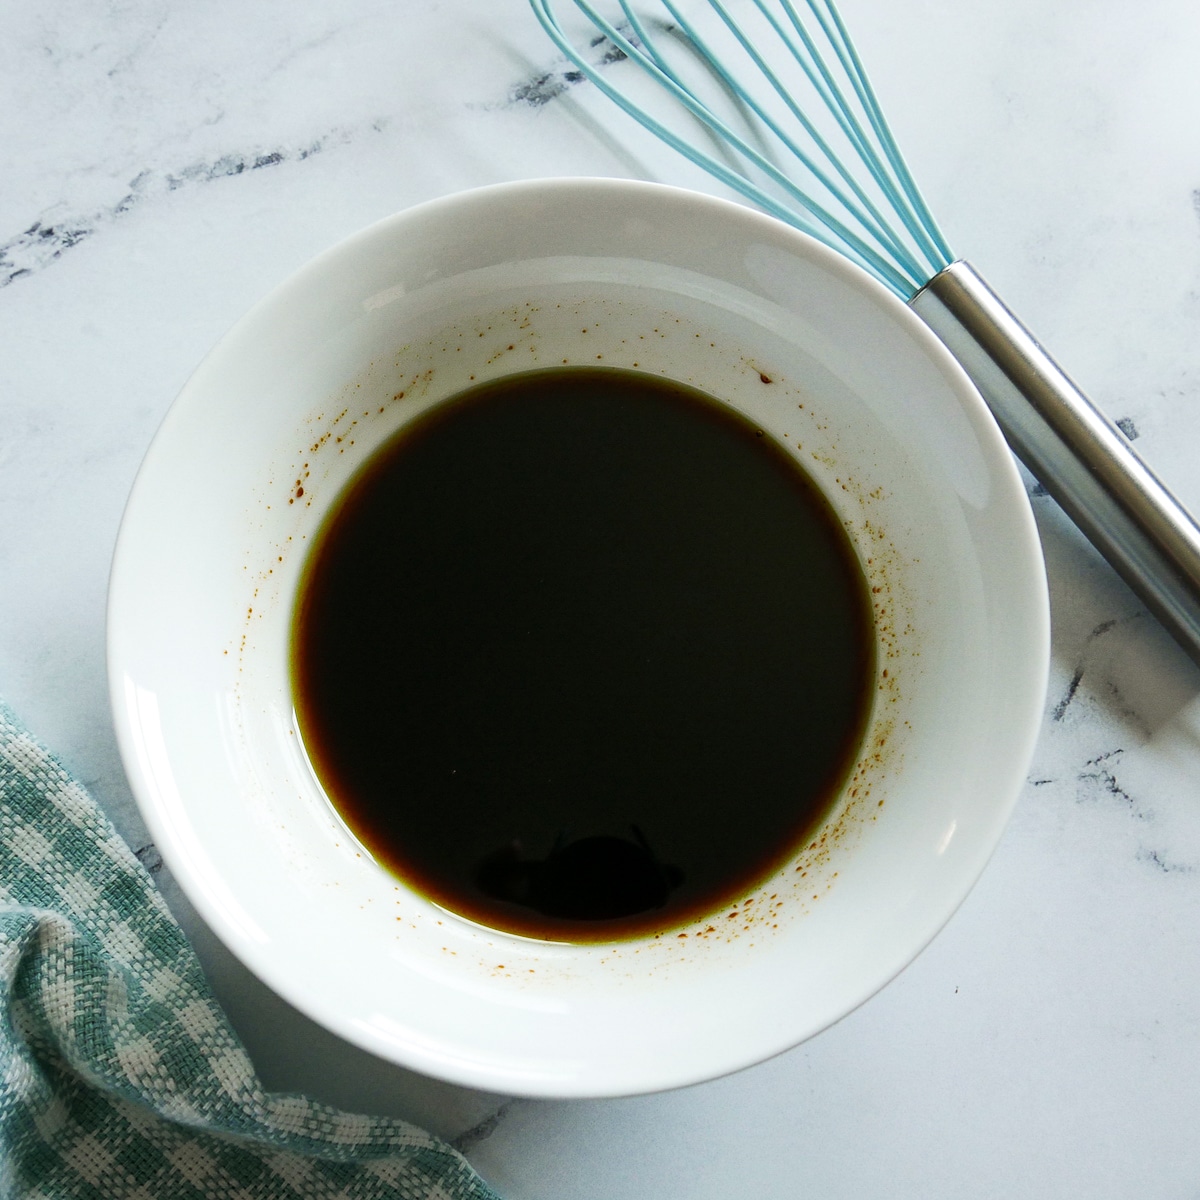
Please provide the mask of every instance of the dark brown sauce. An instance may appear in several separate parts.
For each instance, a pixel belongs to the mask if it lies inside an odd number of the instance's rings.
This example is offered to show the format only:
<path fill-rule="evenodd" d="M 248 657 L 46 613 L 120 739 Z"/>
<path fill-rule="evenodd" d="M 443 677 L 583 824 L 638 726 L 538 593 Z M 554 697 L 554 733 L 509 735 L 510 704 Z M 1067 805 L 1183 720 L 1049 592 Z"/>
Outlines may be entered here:
<path fill-rule="evenodd" d="M 839 519 L 790 454 L 740 416 L 694 389 L 630 371 L 566 368 L 527 373 L 476 387 L 418 419 L 375 455 L 348 487 L 317 536 L 302 579 L 292 641 L 293 688 L 301 734 L 319 778 L 349 827 L 375 858 L 436 903 L 481 924 L 533 937 L 589 942 L 636 936 L 677 926 L 736 901 L 788 859 L 827 812 L 858 751 L 873 694 L 874 645 L 867 585 Z"/>

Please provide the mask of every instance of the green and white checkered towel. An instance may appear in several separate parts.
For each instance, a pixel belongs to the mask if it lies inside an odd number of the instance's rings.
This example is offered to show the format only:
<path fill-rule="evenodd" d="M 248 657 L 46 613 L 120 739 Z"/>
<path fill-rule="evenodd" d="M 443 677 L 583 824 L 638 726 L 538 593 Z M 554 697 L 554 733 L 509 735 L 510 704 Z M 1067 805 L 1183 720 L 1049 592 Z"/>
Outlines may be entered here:
<path fill-rule="evenodd" d="M 27 1200 L 496 1200 L 495 1194 L 450 1146 L 404 1122 L 345 1114 L 297 1095 L 265 1094 L 244 1051 L 210 993 L 195 956 L 148 875 L 83 788 L 0 706 L 0 1132 L 0 1195 Z"/>

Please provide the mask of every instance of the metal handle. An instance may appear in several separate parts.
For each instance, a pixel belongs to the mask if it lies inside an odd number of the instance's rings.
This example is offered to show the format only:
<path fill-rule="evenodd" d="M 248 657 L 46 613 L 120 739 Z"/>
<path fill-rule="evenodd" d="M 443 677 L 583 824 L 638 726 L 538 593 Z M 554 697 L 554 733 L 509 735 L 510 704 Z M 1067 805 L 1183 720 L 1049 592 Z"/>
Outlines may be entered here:
<path fill-rule="evenodd" d="M 949 349 L 974 381 L 1014 452 L 1195 662 L 1200 666 L 1200 527 L 1147 466 L 1120 430 L 1089 401 L 967 262 L 959 260 L 937 274 L 909 303 Z"/>

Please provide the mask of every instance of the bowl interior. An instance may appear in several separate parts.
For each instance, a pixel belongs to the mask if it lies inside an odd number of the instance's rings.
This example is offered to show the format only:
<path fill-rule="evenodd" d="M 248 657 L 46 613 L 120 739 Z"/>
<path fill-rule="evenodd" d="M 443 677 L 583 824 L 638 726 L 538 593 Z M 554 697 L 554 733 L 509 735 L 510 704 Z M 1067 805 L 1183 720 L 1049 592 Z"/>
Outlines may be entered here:
<path fill-rule="evenodd" d="M 1025 494 L 995 426 L 958 367 L 910 311 L 846 262 L 779 223 L 728 203 L 641 183 L 564 180 L 490 188 L 430 204 L 375 225 L 314 261 L 246 317 L 209 356 L 172 407 L 141 468 L 120 533 L 110 592 L 110 677 L 119 738 L 132 786 L 161 850 L 197 909 L 253 971 L 303 1011 L 355 1043 L 402 1064 L 464 1084 L 515 1094 L 566 1096 L 633 1093 L 706 1079 L 774 1054 L 832 1023 L 880 987 L 918 953 L 967 893 L 1003 830 L 1033 747 L 1045 684 L 1048 621 L 1041 558 Z M 354 471 L 406 422 L 476 381 L 562 363 L 624 367 L 688 382 L 747 414 L 793 452 L 831 499 L 857 550 L 875 599 L 878 666 L 873 712 L 860 758 L 831 817 L 809 846 L 741 902 L 694 924 L 635 941 L 586 946 L 539 942 L 480 928 L 438 909 L 375 864 L 340 821 L 309 767 L 293 721 L 287 654 L 292 604 L 308 541 Z"/>

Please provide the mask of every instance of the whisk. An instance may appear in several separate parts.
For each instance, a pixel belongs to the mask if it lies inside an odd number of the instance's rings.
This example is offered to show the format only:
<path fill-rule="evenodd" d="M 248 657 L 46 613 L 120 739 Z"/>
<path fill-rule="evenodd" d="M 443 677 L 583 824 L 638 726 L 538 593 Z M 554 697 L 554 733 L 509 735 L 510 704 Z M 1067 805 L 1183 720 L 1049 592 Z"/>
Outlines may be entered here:
<path fill-rule="evenodd" d="M 1048 355 L 969 263 L 953 255 L 910 174 L 833 0 L 745 0 L 736 7 L 717 0 L 689 5 L 687 15 L 675 0 L 660 0 L 665 16 L 650 17 L 623 0 L 615 24 L 584 0 L 573 1 L 592 27 L 580 45 L 568 35 L 550 0 L 530 0 L 545 31 L 582 74 L 656 136 L 760 208 L 849 257 L 912 307 L 961 363 L 984 398 L 1012 449 L 1189 655 L 1200 666 L 1200 528 L 1152 472 L 1116 425 L 1098 410 Z M 623 67 L 618 87 L 611 64 L 627 58 L 641 73 Z"/>

